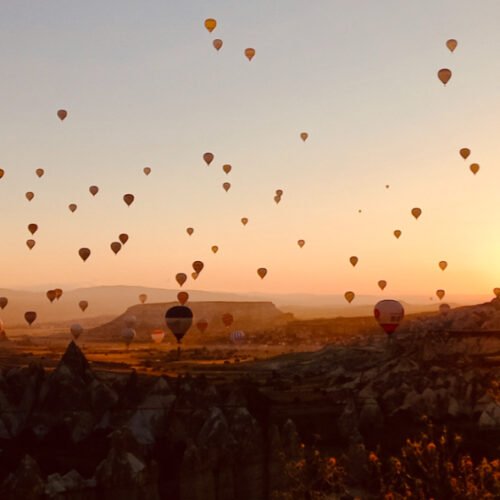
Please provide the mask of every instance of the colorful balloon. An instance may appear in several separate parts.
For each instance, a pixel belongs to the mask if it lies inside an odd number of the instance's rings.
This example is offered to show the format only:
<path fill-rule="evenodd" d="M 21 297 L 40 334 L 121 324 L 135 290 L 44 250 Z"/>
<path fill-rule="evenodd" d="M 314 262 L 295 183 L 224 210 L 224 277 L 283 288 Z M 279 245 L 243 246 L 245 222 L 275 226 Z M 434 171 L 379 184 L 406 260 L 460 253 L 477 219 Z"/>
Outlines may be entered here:
<path fill-rule="evenodd" d="M 215 245 L 211 247 L 212 252 L 215 254 L 218 252 L 219 248 L 219 247 Z"/>
<path fill-rule="evenodd" d="M 393 233 L 396 238 L 399 239 L 402 233 L 401 230 L 395 230 L 394 233 Z"/>
<path fill-rule="evenodd" d="M 355 267 L 358 262 L 359 258 L 355 256 L 351 256 L 349 260 L 352 266 Z"/>
<path fill-rule="evenodd" d="M 222 315 L 222 321 L 225 326 L 228 327 L 233 323 L 234 319 L 233 315 L 229 313 L 226 313 Z"/>
<path fill-rule="evenodd" d="M 302 132 L 300 135 L 301 139 L 305 142 L 308 138 L 308 133 L 306 132 Z"/>
<path fill-rule="evenodd" d="M 54 290 L 56 299 L 58 300 L 62 297 L 63 293 L 63 290 L 59 288 L 57 288 Z"/>
<path fill-rule="evenodd" d="M 232 168 L 233 167 L 229 164 L 227 164 L 223 165 L 223 171 L 227 174 L 229 174 L 231 172 Z"/>
<path fill-rule="evenodd" d="M 150 167 L 145 167 L 143 170 L 144 174 L 147 176 L 149 176 L 151 172 L 152 171 Z"/>
<path fill-rule="evenodd" d="M 194 261 L 192 264 L 192 266 L 194 270 L 197 274 L 201 273 L 204 267 L 204 263 L 201 261 Z"/>
<path fill-rule="evenodd" d="M 194 272 L 192 272 L 191 275 L 193 280 L 196 280 L 198 276 L 198 273 Z"/>
<path fill-rule="evenodd" d="M 76 211 L 77 207 L 77 205 L 73 203 L 68 206 L 69 210 L 73 213 Z"/>
<path fill-rule="evenodd" d="M 48 290 L 46 293 L 46 295 L 48 299 L 51 303 L 56 299 L 56 295 L 55 290 Z"/>
<path fill-rule="evenodd" d="M 404 316 L 404 309 L 400 302 L 393 300 L 382 300 L 377 303 L 374 308 L 374 317 L 385 332 L 390 336 L 397 329 Z"/>
<path fill-rule="evenodd" d="M 241 223 L 245 226 L 246 226 L 249 220 L 248 218 L 244 217 L 241 219 Z"/>
<path fill-rule="evenodd" d="M 228 182 L 224 182 L 223 184 L 223 188 L 227 193 L 231 187 L 231 184 Z"/>
<path fill-rule="evenodd" d="M 305 245 L 305 240 L 301 239 L 297 241 L 298 246 L 301 248 Z"/>
<path fill-rule="evenodd" d="M 4 176 L 5 172 L 4 170 L 0 168 L 0 178 L 1 180 Z"/>
<path fill-rule="evenodd" d="M 189 233 L 187 234 L 191 236 L 193 234 L 194 230 L 192 227 L 188 227 L 186 230 L 186 232 Z"/>
<path fill-rule="evenodd" d="M 203 319 L 200 319 L 196 324 L 197 327 L 200 332 L 200 333 L 204 333 L 208 327 L 209 324 L 207 320 Z"/>
<path fill-rule="evenodd" d="M 234 344 L 238 344 L 243 342 L 245 338 L 245 333 L 242 331 L 233 331 L 230 335 L 230 339 Z"/>

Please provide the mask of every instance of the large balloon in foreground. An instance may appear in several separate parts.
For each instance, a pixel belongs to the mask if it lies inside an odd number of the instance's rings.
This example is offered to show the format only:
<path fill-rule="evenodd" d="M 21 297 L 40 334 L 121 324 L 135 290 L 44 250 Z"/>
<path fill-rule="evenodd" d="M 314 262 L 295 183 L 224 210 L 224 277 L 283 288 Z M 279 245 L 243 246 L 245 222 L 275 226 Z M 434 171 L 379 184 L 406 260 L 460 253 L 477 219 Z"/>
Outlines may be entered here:
<path fill-rule="evenodd" d="M 161 329 L 156 329 L 152 331 L 151 336 L 152 339 L 154 343 L 161 343 L 165 335 L 165 332 Z"/>
<path fill-rule="evenodd" d="M 142 305 L 143 304 L 146 302 L 146 301 L 148 297 L 146 293 L 145 295 L 144 293 L 139 295 L 139 299 Z"/>
<path fill-rule="evenodd" d="M 26 244 L 30 250 L 35 246 L 36 242 L 36 241 L 32 239 L 28 239 L 26 242 Z"/>
<path fill-rule="evenodd" d="M 389 335 L 393 333 L 397 328 L 404 317 L 404 309 L 400 302 L 393 300 L 382 300 L 377 303 L 374 308 L 374 317 L 385 332 Z"/>
<path fill-rule="evenodd" d="M 8 302 L 8 298 L 6 297 L 0 297 L 0 307 L 2 310 L 7 306 Z"/>
<path fill-rule="evenodd" d="M 210 32 L 211 32 L 215 29 L 217 25 L 217 21 L 215 19 L 211 18 L 207 18 L 204 22 L 204 25 L 206 29 Z"/>
<path fill-rule="evenodd" d="M 77 323 L 71 325 L 70 328 L 71 335 L 73 336 L 74 340 L 78 340 L 83 331 L 83 327 L 79 324 Z"/>
<path fill-rule="evenodd" d="M 192 266 L 195 272 L 199 274 L 203 270 L 204 266 L 204 263 L 201 261 L 194 261 L 192 264 Z"/>
<path fill-rule="evenodd" d="M 79 302 L 79 306 L 82 312 L 86 312 L 85 311 L 88 307 L 88 301 L 83 300 Z"/>
<path fill-rule="evenodd" d="M 225 326 L 228 327 L 232 324 L 234 320 L 233 315 L 229 313 L 226 313 L 222 315 L 222 321 Z"/>
<path fill-rule="evenodd" d="M 464 160 L 468 158 L 471 152 L 469 148 L 461 148 L 459 152 L 461 156 Z"/>
<path fill-rule="evenodd" d="M 196 324 L 197 327 L 200 332 L 200 333 L 204 333 L 208 327 L 208 321 L 204 319 L 200 319 Z"/>
<path fill-rule="evenodd" d="M 383 291 L 386 287 L 387 286 L 387 282 L 384 280 L 379 280 L 378 283 L 379 288 Z"/>
<path fill-rule="evenodd" d="M 61 109 L 57 111 L 57 115 L 60 120 L 63 121 L 67 116 L 67 111 L 63 109 Z"/>
<path fill-rule="evenodd" d="M 125 194 L 123 197 L 124 202 L 129 206 L 132 204 L 135 198 L 133 194 Z"/>
<path fill-rule="evenodd" d="M 189 298 L 189 294 L 187 292 L 183 291 L 182 291 L 177 294 L 177 298 L 178 302 L 182 305 L 185 305 Z"/>
<path fill-rule="evenodd" d="M 257 271 L 257 273 L 262 280 L 267 274 L 267 269 L 265 268 L 259 268 Z"/>
<path fill-rule="evenodd" d="M 88 259 L 91 253 L 90 249 L 86 248 L 80 248 L 78 254 L 79 252 L 79 255 L 84 262 Z"/>
<path fill-rule="evenodd" d="M 436 292 L 436 294 L 440 301 L 441 300 L 442 300 L 445 295 L 445 290 L 439 289 Z"/>
<path fill-rule="evenodd" d="M 412 215 L 417 219 L 419 218 L 422 212 L 423 211 L 419 208 L 413 208 L 411 211 Z"/>
<path fill-rule="evenodd" d="M 185 283 L 187 279 L 187 275 L 184 273 L 177 273 L 175 278 L 178 283 L 181 287 Z"/>
<path fill-rule="evenodd" d="M 248 60 L 251 61 L 255 55 L 255 49 L 253 48 L 246 48 L 244 52 Z"/>
<path fill-rule="evenodd" d="M 480 168 L 480 165 L 476 163 L 474 163 L 470 165 L 470 169 L 473 174 L 476 175 Z"/>
<path fill-rule="evenodd" d="M 222 48 L 223 44 L 223 41 L 220 39 L 214 39 L 213 41 L 213 45 L 216 50 L 218 51 Z"/>
<path fill-rule="evenodd" d="M 448 263 L 445 261 L 440 261 L 438 265 L 439 265 L 440 269 L 444 271 L 447 267 Z"/>
<path fill-rule="evenodd" d="M 167 325 L 170 330 L 176 338 L 178 343 L 180 343 L 185 335 L 188 331 L 192 324 L 193 318 L 193 314 L 191 309 L 185 306 L 174 306 L 167 310 L 165 316 Z"/>
<path fill-rule="evenodd" d="M 452 75 L 452 71 L 446 68 L 443 68 L 438 71 L 438 77 L 441 82 L 445 85 L 447 84 L 450 79 Z"/>
<path fill-rule="evenodd" d="M 122 246 L 123 245 L 119 242 L 112 242 L 110 245 L 111 250 L 112 250 L 115 255 L 121 250 Z"/>
<path fill-rule="evenodd" d="M 34 321 L 35 321 L 37 317 L 37 313 L 33 311 L 27 311 L 29 312 L 25 312 L 24 317 L 27 323 L 31 326 Z"/>
<path fill-rule="evenodd" d="M 448 39 L 446 42 L 446 47 L 452 52 L 455 50 L 458 44 L 457 40 L 455 39 Z"/>
<path fill-rule="evenodd" d="M 344 296 L 348 303 L 351 303 L 355 297 L 355 296 L 354 292 L 350 291 L 346 291 L 348 292 L 345 292 Z"/>
<path fill-rule="evenodd" d="M 94 196 L 98 193 L 99 189 L 97 186 L 94 185 L 89 187 L 89 192 Z"/>
<path fill-rule="evenodd" d="M 25 193 L 25 197 L 26 197 L 28 201 L 31 201 L 34 197 L 35 196 L 33 192 L 27 192 Z"/>
<path fill-rule="evenodd" d="M 203 158 L 205 162 L 207 165 L 208 166 L 210 165 L 214 158 L 214 155 L 210 152 L 206 152 L 205 154 L 204 152 Z"/>

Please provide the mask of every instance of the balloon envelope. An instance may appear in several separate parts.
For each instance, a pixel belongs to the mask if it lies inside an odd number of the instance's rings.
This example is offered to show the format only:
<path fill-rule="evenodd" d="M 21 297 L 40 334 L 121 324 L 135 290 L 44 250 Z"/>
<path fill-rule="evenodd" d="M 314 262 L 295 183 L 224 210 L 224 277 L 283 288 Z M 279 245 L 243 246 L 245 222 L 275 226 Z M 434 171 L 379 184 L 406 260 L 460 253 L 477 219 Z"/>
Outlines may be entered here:
<path fill-rule="evenodd" d="M 87 308 L 88 306 L 88 301 L 83 300 L 79 302 L 79 306 L 83 313 Z"/>
<path fill-rule="evenodd" d="M 125 194 L 123 197 L 124 202 L 129 206 L 132 204 L 135 198 L 133 194 Z"/>
<path fill-rule="evenodd" d="M 99 189 L 97 186 L 90 186 L 89 188 L 89 192 L 94 196 L 98 193 Z"/>
<path fill-rule="evenodd" d="M 56 299 L 56 294 L 55 290 L 50 290 L 46 292 L 46 295 L 48 299 L 51 303 Z"/>
<path fill-rule="evenodd" d="M 439 312 L 443 315 L 446 316 L 449 312 L 451 309 L 452 308 L 448 305 L 450 304 L 442 303 L 444 304 L 440 304 L 439 308 Z"/>
<path fill-rule="evenodd" d="M 305 244 L 305 240 L 301 240 L 303 239 L 299 240 L 298 239 L 298 243 L 297 241 L 299 247 L 302 248 Z"/>
<path fill-rule="evenodd" d="M 480 168 L 480 165 L 476 163 L 474 163 L 470 165 L 470 169 L 473 174 L 476 175 Z"/>
<path fill-rule="evenodd" d="M 60 120 L 63 121 L 67 116 L 67 111 L 63 109 L 61 109 L 57 111 L 57 115 Z"/>
<path fill-rule="evenodd" d="M 182 291 L 177 294 L 177 298 L 178 302 L 182 305 L 185 305 L 189 298 L 189 294 L 187 292 L 183 291 Z"/>
<path fill-rule="evenodd" d="M 37 317 L 37 313 L 33 311 L 27 311 L 29 312 L 25 312 L 24 317 L 28 324 L 31 326 L 34 321 L 35 321 Z"/>
<path fill-rule="evenodd" d="M 400 237 L 402 233 L 401 230 L 395 230 L 394 233 L 393 233 L 396 238 L 399 239 L 399 237 Z"/>
<path fill-rule="evenodd" d="M 90 249 L 86 248 L 80 248 L 79 251 L 79 255 L 84 262 L 88 259 L 91 253 Z"/>
<path fill-rule="evenodd" d="M 224 182 L 223 184 L 223 188 L 227 193 L 231 187 L 231 184 L 228 182 Z"/>
<path fill-rule="evenodd" d="M 7 306 L 8 302 L 8 298 L 6 297 L 0 297 L 0 307 L 2 310 Z"/>
<path fill-rule="evenodd" d="M 189 233 L 187 234 L 191 236 L 193 234 L 194 230 L 192 227 L 188 227 L 186 230 L 186 232 Z"/>
<path fill-rule="evenodd" d="M 257 273 L 262 280 L 267 274 L 267 269 L 265 268 L 259 268 L 257 271 Z"/>
<path fill-rule="evenodd" d="M 71 203 L 68 207 L 71 212 L 75 212 L 77 208 L 77 205 L 72 203 L 72 205 Z"/>
<path fill-rule="evenodd" d="M 352 266 L 355 267 L 358 262 L 359 258 L 355 256 L 351 256 L 350 259 L 349 259 Z"/>
<path fill-rule="evenodd" d="M 199 274 L 203 270 L 204 266 L 204 263 L 201 261 L 194 261 L 192 264 L 192 266 L 195 272 Z"/>
<path fill-rule="evenodd" d="M 121 250 L 122 246 L 123 245 L 119 242 L 112 242 L 110 245 L 111 250 L 113 251 L 115 255 Z"/>
<path fill-rule="evenodd" d="M 176 280 L 181 287 L 185 283 L 187 279 L 187 275 L 184 273 L 177 273 L 176 276 Z"/>
<path fill-rule="evenodd" d="M 230 337 L 231 341 L 236 344 L 241 342 L 244 341 L 245 337 L 245 333 L 243 331 L 239 330 L 237 331 L 235 331 L 231 332 Z"/>
<path fill-rule="evenodd" d="M 229 174 L 232 169 L 232 166 L 230 164 L 226 164 L 222 166 L 223 170 L 226 174 Z"/>
<path fill-rule="evenodd" d="M 438 77 L 441 82 L 445 85 L 447 84 L 450 79 L 452 75 L 452 71 L 446 68 L 443 68 L 438 71 Z"/>
<path fill-rule="evenodd" d="M 248 223 L 249 219 L 245 217 L 244 216 L 241 220 L 241 222 L 244 226 Z"/>
<path fill-rule="evenodd" d="M 448 265 L 446 261 L 440 261 L 438 265 L 439 265 L 440 269 L 444 271 L 447 267 L 447 265 Z"/>
<path fill-rule="evenodd" d="M 216 247 L 215 245 L 211 247 L 211 249 L 214 254 L 218 252 L 219 249 L 217 245 Z"/>
<path fill-rule="evenodd" d="M 152 331 L 151 336 L 152 339 L 154 343 L 161 343 L 164 338 L 165 334 L 165 332 L 161 329 L 156 329 Z"/>
<path fill-rule="evenodd" d="M 128 234 L 124 233 L 121 233 L 118 238 L 122 245 L 125 245 L 127 242 L 129 238 Z"/>
<path fill-rule="evenodd" d="M 411 211 L 412 215 L 417 219 L 419 218 L 422 212 L 423 211 L 419 208 L 413 208 Z"/>
<path fill-rule="evenodd" d="M 301 139 L 305 142 L 306 141 L 308 137 L 308 133 L 306 132 L 302 132 L 300 135 Z"/>
<path fill-rule="evenodd" d="M 386 288 L 387 284 L 388 283 L 384 280 L 380 280 L 379 282 L 378 280 L 378 285 L 381 290 L 384 290 Z"/>
<path fill-rule="evenodd" d="M 217 21 L 215 19 L 211 18 L 207 18 L 204 22 L 204 25 L 206 29 L 210 32 L 211 32 L 215 29 L 217 25 Z"/>
<path fill-rule="evenodd" d="M 35 234 L 38 229 L 38 225 L 33 223 L 32 223 L 28 225 L 28 229 L 29 231 L 32 235 Z"/>
<path fill-rule="evenodd" d="M 231 325 L 232 324 L 234 320 L 233 315 L 229 313 L 226 313 L 222 315 L 222 320 L 223 324 L 227 327 Z"/>
<path fill-rule="evenodd" d="M 222 48 L 223 44 L 223 41 L 220 39 L 214 39 L 213 41 L 213 45 L 216 50 L 218 51 Z"/>
<path fill-rule="evenodd" d="M 26 242 L 26 244 L 30 250 L 35 246 L 36 242 L 36 241 L 32 239 L 28 239 Z"/>
<path fill-rule="evenodd" d="M 255 49 L 253 48 L 246 48 L 244 52 L 248 60 L 251 61 L 255 55 Z"/>
<path fill-rule="evenodd" d="M 35 170 L 36 174 L 40 179 L 44 174 L 44 169 L 40 168 L 39 168 Z"/>
<path fill-rule="evenodd" d="M 390 335 L 395 331 L 404 317 L 404 309 L 400 302 L 393 300 L 382 300 L 377 303 L 374 308 L 374 315 L 379 324 L 386 333 Z"/>
<path fill-rule="evenodd" d="M 355 296 L 354 292 L 350 291 L 346 291 L 344 295 L 345 299 L 349 302 L 347 303 L 351 303 L 355 297 Z"/>
<path fill-rule="evenodd" d="M 207 165 L 208 166 L 210 165 L 214 158 L 214 156 L 212 153 L 208 152 L 206 152 L 205 154 L 204 152 L 203 158 L 205 162 Z"/>
<path fill-rule="evenodd" d="M 196 324 L 196 325 L 198 329 L 201 333 L 204 333 L 208 327 L 208 321 L 204 319 L 200 319 Z"/>
<path fill-rule="evenodd" d="M 441 299 L 442 301 L 442 299 L 445 295 L 445 290 L 439 289 L 436 292 L 436 294 L 440 301 Z"/>
<path fill-rule="evenodd" d="M 147 177 L 151 172 L 151 168 L 149 167 L 145 167 L 143 170 L 144 173 Z"/>
<path fill-rule="evenodd" d="M 70 326 L 70 330 L 71 334 L 75 340 L 77 340 L 83 331 L 83 327 L 80 324 L 76 323 L 77 324 L 73 324 Z"/>
<path fill-rule="evenodd" d="M 457 40 L 455 39 L 450 39 L 446 41 L 446 47 L 452 52 L 455 50 L 458 44 Z"/>
<path fill-rule="evenodd" d="M 124 323 L 126 327 L 131 328 L 135 326 L 137 322 L 137 318 L 133 315 L 129 315 L 124 318 Z"/>
<path fill-rule="evenodd" d="M 461 156 L 464 160 L 468 158 L 471 152 L 469 148 L 461 148 L 459 152 Z"/>
<path fill-rule="evenodd" d="M 174 306 L 167 310 L 165 316 L 167 325 L 170 330 L 176 338 L 179 343 L 188 331 L 192 324 L 193 318 L 193 314 L 190 308 L 183 306 Z"/>
<path fill-rule="evenodd" d="M 139 299 L 142 305 L 143 304 L 146 302 L 146 301 L 148 297 L 147 294 L 141 294 L 139 295 Z"/>

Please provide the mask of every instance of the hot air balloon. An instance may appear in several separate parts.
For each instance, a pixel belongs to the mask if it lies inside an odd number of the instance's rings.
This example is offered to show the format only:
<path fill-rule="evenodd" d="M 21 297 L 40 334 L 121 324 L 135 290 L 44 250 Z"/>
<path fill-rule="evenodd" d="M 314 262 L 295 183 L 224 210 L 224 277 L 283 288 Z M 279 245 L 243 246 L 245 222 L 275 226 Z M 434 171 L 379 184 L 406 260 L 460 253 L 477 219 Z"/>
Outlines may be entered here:
<path fill-rule="evenodd" d="M 275 197 L 274 195 L 274 200 L 276 204 L 279 204 L 281 200 L 281 196 L 276 195 Z"/>
<path fill-rule="evenodd" d="M 351 256 L 349 260 L 352 266 L 355 267 L 358 262 L 359 258 L 355 256 Z"/>
<path fill-rule="evenodd" d="M 300 135 L 301 139 L 305 142 L 308 138 L 308 133 L 306 132 L 302 132 Z"/>
<path fill-rule="evenodd" d="M 447 315 L 451 309 L 451 308 L 448 304 L 444 303 L 439 305 L 439 311 L 443 316 L 447 316 Z"/>
<path fill-rule="evenodd" d="M 57 111 L 57 115 L 60 120 L 63 121 L 67 116 L 67 111 L 63 109 L 61 109 Z"/>
<path fill-rule="evenodd" d="M 125 326 L 129 328 L 133 328 L 135 326 L 137 322 L 137 318 L 133 315 L 129 315 L 124 318 L 124 322 Z"/>
<path fill-rule="evenodd" d="M 27 311 L 26 313 L 25 311 L 24 317 L 29 326 L 31 326 L 34 321 L 35 321 L 37 317 L 37 313 L 33 311 Z"/>
<path fill-rule="evenodd" d="M 182 285 L 186 282 L 187 278 L 187 275 L 184 273 L 178 273 L 177 275 L 176 273 L 176 278 L 175 278 L 179 285 L 182 287 Z"/>
<path fill-rule="evenodd" d="M 453 39 L 450 39 L 446 41 L 446 47 L 452 52 L 455 50 L 458 44 L 457 40 Z"/>
<path fill-rule="evenodd" d="M 218 51 L 222 48 L 223 44 L 223 41 L 220 39 L 214 39 L 212 43 L 213 43 L 214 48 Z"/>
<path fill-rule="evenodd" d="M 6 297 L 0 297 L 0 307 L 2 310 L 7 306 L 8 302 L 8 298 Z"/>
<path fill-rule="evenodd" d="M 224 182 L 223 184 L 223 188 L 227 193 L 231 187 L 231 184 L 228 182 Z"/>
<path fill-rule="evenodd" d="M 191 236 L 193 234 L 194 230 L 192 227 L 188 227 L 186 230 L 186 232 L 189 233 L 187 234 Z"/>
<path fill-rule="evenodd" d="M 198 273 L 194 272 L 192 272 L 191 275 L 193 280 L 196 280 L 198 276 Z"/>
<path fill-rule="evenodd" d="M 56 295 L 55 290 L 48 290 L 46 293 L 46 295 L 48 299 L 51 303 L 56 299 Z"/>
<path fill-rule="evenodd" d="M 160 343 L 163 341 L 165 334 L 165 332 L 161 329 L 156 329 L 152 331 L 151 336 L 152 339 L 154 343 Z"/>
<path fill-rule="evenodd" d="M 255 49 L 253 48 L 246 48 L 244 52 L 245 55 L 249 61 L 251 61 L 255 55 Z"/>
<path fill-rule="evenodd" d="M 180 344 L 183 338 L 191 327 L 193 319 L 193 314 L 190 308 L 183 306 L 174 306 L 167 310 L 165 317 L 167 326 L 173 334 L 177 340 L 178 346 L 178 356 L 180 356 Z"/>
<path fill-rule="evenodd" d="M 241 219 L 241 223 L 245 226 L 246 226 L 249 220 L 248 218 L 244 217 Z"/>
<path fill-rule="evenodd" d="M 297 241 L 298 246 L 301 248 L 305 245 L 305 240 L 304 240 L 301 239 Z"/>
<path fill-rule="evenodd" d="M 54 290 L 57 301 L 58 300 L 62 297 L 63 293 L 63 290 L 59 288 L 57 288 Z"/>
<path fill-rule="evenodd" d="M 124 202 L 129 206 L 132 204 L 135 198 L 133 194 L 125 194 L 123 197 Z"/>
<path fill-rule="evenodd" d="M 399 237 L 400 237 L 402 233 L 401 230 L 395 230 L 394 233 L 393 233 L 396 238 L 399 239 Z"/>
<path fill-rule="evenodd" d="M 93 185 L 89 187 L 89 192 L 94 196 L 98 193 L 99 189 L 98 187 Z"/>
<path fill-rule="evenodd" d="M 26 191 L 25 196 L 28 200 L 29 201 L 31 201 L 34 197 L 35 196 L 33 192 L 27 192 Z"/>
<path fill-rule="evenodd" d="M 211 33 L 216 27 L 217 26 L 217 22 L 215 19 L 211 18 L 207 18 L 204 23 L 205 28 Z"/>
<path fill-rule="evenodd" d="M 500 297 L 500 288 L 496 287 L 498 288 L 494 288 L 493 290 L 496 297 Z"/>
<path fill-rule="evenodd" d="M 227 174 L 229 174 L 231 172 L 232 168 L 233 167 L 229 164 L 227 164 L 223 165 L 223 171 Z"/>
<path fill-rule="evenodd" d="M 436 294 L 440 301 L 441 300 L 442 300 L 445 295 L 445 290 L 439 289 L 436 292 Z"/>
<path fill-rule="evenodd" d="M 83 300 L 79 302 L 79 306 L 82 312 L 86 312 L 85 311 L 88 307 L 88 302 L 84 300 Z"/>
<path fill-rule="evenodd" d="M 469 148 L 461 148 L 459 152 L 461 156 L 464 160 L 468 158 L 471 152 Z"/>
<path fill-rule="evenodd" d="M 275 191 L 276 196 L 277 196 L 281 197 L 283 194 L 283 190 L 279 189 Z"/>
<path fill-rule="evenodd" d="M 441 82 L 446 86 L 452 75 L 452 73 L 449 69 L 443 68 L 438 71 L 438 77 Z"/>
<path fill-rule="evenodd" d="M 36 242 L 36 241 L 32 239 L 28 239 L 26 242 L 26 244 L 30 250 L 35 246 Z"/>
<path fill-rule="evenodd" d="M 205 154 L 204 152 L 203 158 L 205 162 L 207 165 L 208 166 L 210 165 L 214 158 L 214 156 L 212 153 L 208 152 L 206 152 Z"/>
<path fill-rule="evenodd" d="M 383 291 L 386 287 L 387 286 L 387 282 L 384 280 L 379 280 L 378 283 L 379 288 Z"/>
<path fill-rule="evenodd" d="M 75 212 L 77 208 L 77 205 L 73 203 L 68 206 L 68 207 L 71 212 Z"/>
<path fill-rule="evenodd" d="M 143 170 L 144 174 L 147 176 L 149 176 L 151 172 L 151 168 L 149 167 L 145 167 Z"/>
<path fill-rule="evenodd" d="M 36 174 L 40 179 L 44 174 L 46 172 L 43 170 L 45 169 L 39 168 L 35 170 Z"/>
<path fill-rule="evenodd" d="M 144 293 L 139 295 L 139 299 L 142 305 L 143 304 L 148 300 L 146 299 L 148 298 L 147 294 L 144 294 Z"/>
<path fill-rule="evenodd" d="M 33 223 L 31 223 L 28 225 L 28 229 L 29 231 L 32 235 L 35 234 L 38 229 L 38 225 Z"/>
<path fill-rule="evenodd" d="M 0 168 L 0 179 L 4 177 L 5 172 L 4 170 Z"/>
<path fill-rule="evenodd" d="M 257 268 L 257 273 L 262 280 L 267 274 L 267 269 L 265 268 L 259 268 L 258 270 Z"/>
<path fill-rule="evenodd" d="M 194 261 L 192 264 L 192 266 L 195 272 L 199 274 L 203 270 L 204 266 L 204 263 L 201 261 Z"/>
<path fill-rule="evenodd" d="M 218 246 L 215 245 L 211 247 L 212 252 L 215 254 L 217 253 L 219 249 Z"/>
<path fill-rule="evenodd" d="M 404 309 L 400 302 L 393 300 L 382 300 L 377 303 L 374 308 L 374 317 L 385 332 L 390 335 L 395 331 L 404 317 Z"/>
<path fill-rule="evenodd" d="M 111 250 L 112 250 L 115 255 L 121 250 L 122 246 L 123 245 L 119 242 L 112 242 L 110 245 Z"/>
<path fill-rule="evenodd" d="M 470 165 L 470 169 L 473 174 L 476 175 L 480 168 L 480 165 L 476 163 L 474 163 Z"/>
<path fill-rule="evenodd" d="M 136 336 L 136 332 L 133 328 L 129 327 L 126 327 L 122 329 L 121 334 L 122 339 L 126 345 L 127 349 L 128 349 L 131 343 L 134 339 Z"/>
<path fill-rule="evenodd" d="M 423 211 L 419 208 L 413 208 L 411 211 L 412 215 L 417 219 L 419 218 L 422 212 Z"/>
<path fill-rule="evenodd" d="M 245 334 L 243 331 L 237 330 L 239 331 L 235 331 L 231 332 L 230 336 L 230 340 L 235 344 L 238 344 L 243 342 L 245 338 Z"/>
<path fill-rule="evenodd" d="M 186 292 L 182 291 L 177 294 L 177 298 L 178 302 L 182 305 L 185 305 L 189 298 L 189 294 Z"/>
<path fill-rule="evenodd" d="M 209 324 L 207 320 L 203 319 L 200 319 L 196 324 L 197 327 L 200 332 L 200 333 L 204 333 L 208 327 Z"/>
<path fill-rule="evenodd" d="M 222 321 L 225 326 L 228 327 L 232 324 L 234 320 L 233 315 L 229 313 L 226 313 L 222 315 Z"/>
<path fill-rule="evenodd" d="M 349 302 L 347 303 L 351 303 L 355 297 L 355 296 L 354 292 L 350 291 L 346 291 L 344 295 L 345 299 Z"/>
<path fill-rule="evenodd" d="M 79 255 L 84 262 L 87 260 L 91 253 L 90 249 L 86 248 L 80 248 L 78 254 L 79 252 Z"/>
<path fill-rule="evenodd" d="M 122 245 L 125 245 L 127 242 L 129 238 L 128 234 L 124 233 L 120 233 L 118 238 Z"/>
<path fill-rule="evenodd" d="M 76 323 L 70 326 L 70 331 L 72 336 L 75 341 L 78 340 L 78 339 L 83 332 L 83 328 L 80 324 Z"/>
<path fill-rule="evenodd" d="M 448 263 L 445 261 L 440 261 L 438 265 L 439 265 L 440 269 L 444 271 L 447 267 Z"/>

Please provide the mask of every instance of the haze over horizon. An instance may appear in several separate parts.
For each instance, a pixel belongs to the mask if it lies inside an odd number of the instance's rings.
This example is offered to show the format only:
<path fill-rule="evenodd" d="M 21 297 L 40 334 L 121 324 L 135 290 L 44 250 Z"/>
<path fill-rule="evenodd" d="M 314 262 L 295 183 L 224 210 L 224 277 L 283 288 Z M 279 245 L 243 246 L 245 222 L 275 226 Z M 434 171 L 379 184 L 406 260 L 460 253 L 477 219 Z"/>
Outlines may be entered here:
<path fill-rule="evenodd" d="M 50 0 L 39 4 L 24 1 L 0 6 L 0 56 L 3 63 L 0 167 L 6 171 L 0 182 L 0 205 L 2 212 L 1 288 L 77 287 L 142 283 L 146 287 L 178 289 L 175 274 L 182 271 L 189 276 L 183 289 L 259 294 L 342 294 L 346 291 L 383 298 L 434 297 L 436 289 L 446 289 L 446 299 L 492 297 L 493 288 L 500 285 L 500 237 L 495 231 L 500 149 L 496 134 L 500 103 L 498 51 L 500 3 L 490 0 L 473 5 L 465 0 L 409 3 L 385 0 L 364 5 L 339 1 L 302 2 L 294 0 L 237 5 L 227 0 L 204 2 L 197 0 L 173 4 L 152 0 L 147 7 L 131 1 L 73 4 Z M 131 237 L 117 256 L 108 247 L 123 231 Z M 26 248 L 29 222 L 39 224 L 34 250 Z M 189 278 L 193 261 L 202 260 L 206 265 L 196 282 Z M 435 74 L 442 67 L 454 72 L 445 88 Z M 210 35 L 202 24 L 207 17 L 217 18 L 218 26 Z M 93 253 L 84 264 L 77 254 L 80 247 L 89 247 Z M 243 54 L 245 47 L 255 47 L 256 55 L 250 63 Z M 135 202 L 128 208 L 122 200 L 124 193 L 134 193 Z M 216 157 L 208 168 L 201 157 L 209 150 Z M 459 40 L 452 54 L 444 44 L 449 37 Z M 464 146 L 473 151 L 466 162 L 457 152 Z M 225 41 L 219 53 L 211 46 L 214 37 Z M 67 108 L 69 116 L 61 123 L 55 112 Z M 272 200 L 276 189 L 284 189 L 279 205 Z M 468 168 L 472 161 L 481 164 L 476 176 Z M 415 221 L 410 210 L 420 206 L 422 216 Z M 261 281 L 255 270 L 266 267 L 268 275 Z M 93 198 L 87 190 L 96 184 L 101 191 Z M 223 163 L 234 167 L 228 176 L 222 172 Z M 26 190 L 36 193 L 31 203 L 24 198 Z M 351 255 L 360 257 L 355 268 L 348 262 Z M 388 281 L 383 293 L 377 286 L 379 279 Z M 443 259 L 449 263 L 444 273 L 437 265 Z M 45 168 L 43 178 L 35 176 L 35 168 Z M 298 136 L 304 130 L 310 135 L 305 143 Z M 75 213 L 68 211 L 69 202 L 79 205 Z M 400 240 L 392 236 L 395 228 L 403 231 Z M 223 181 L 232 183 L 227 194 L 222 188 Z M 153 169 L 149 177 L 143 174 L 144 166 Z M 250 219 L 244 228 L 239 219 Z"/>

